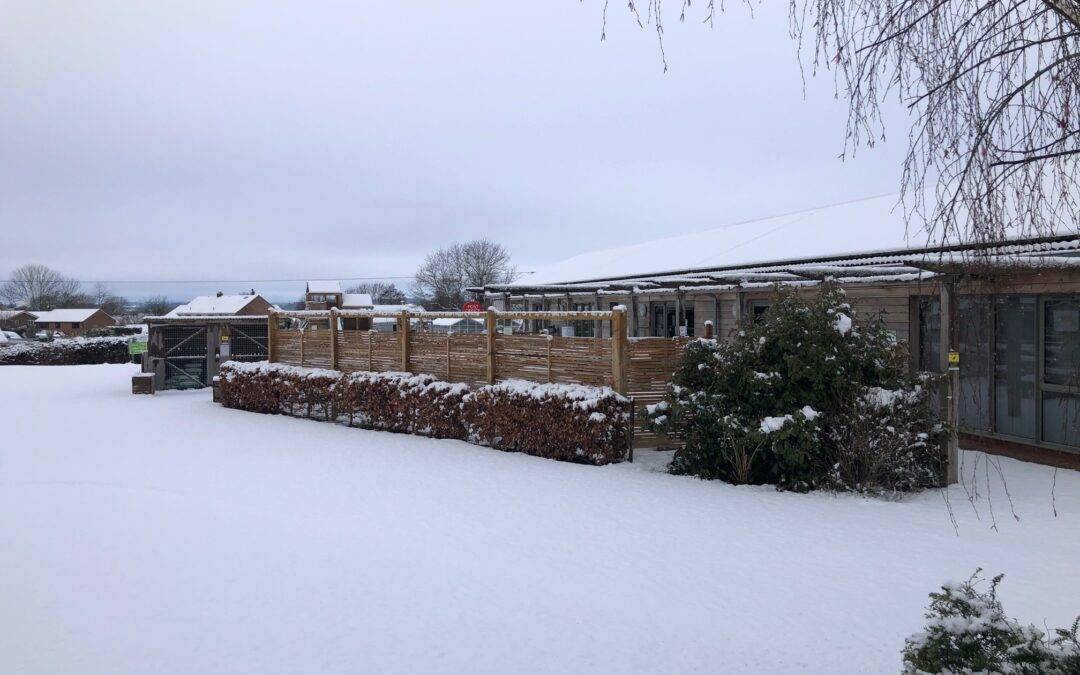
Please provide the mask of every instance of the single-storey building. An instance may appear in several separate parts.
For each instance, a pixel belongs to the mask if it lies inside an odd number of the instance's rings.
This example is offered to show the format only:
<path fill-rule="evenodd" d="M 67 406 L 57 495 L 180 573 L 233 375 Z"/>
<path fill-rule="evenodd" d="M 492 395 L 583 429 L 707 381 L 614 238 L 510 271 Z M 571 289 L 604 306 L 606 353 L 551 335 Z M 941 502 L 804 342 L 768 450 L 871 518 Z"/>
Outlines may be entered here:
<path fill-rule="evenodd" d="M 147 317 L 148 342 L 142 365 L 143 373 L 154 373 L 154 389 L 186 389 L 210 386 L 222 363 L 229 360 L 246 361 L 266 360 L 268 352 L 267 318 L 270 311 L 277 308 L 259 294 L 229 295 L 219 293 L 212 296 L 200 296 L 160 317 Z"/>
<path fill-rule="evenodd" d="M 80 336 L 91 330 L 103 328 L 117 324 L 116 320 L 99 308 L 73 308 L 71 309 L 57 309 L 46 311 L 33 311 L 34 318 L 33 325 L 34 330 L 41 331 L 57 331 L 67 336 Z"/>
<path fill-rule="evenodd" d="M 34 314 L 25 310 L 13 309 L 11 310 L 0 310 L 0 330 L 16 333 L 25 338 L 31 331 L 33 323 L 36 318 Z"/>
<path fill-rule="evenodd" d="M 944 371 L 948 354 L 941 353 L 942 301 L 955 305 L 948 323 L 957 326 L 960 362 L 960 425 L 965 445 L 1072 465 L 1080 452 L 1080 234 L 1074 225 L 1052 236 L 1016 238 L 992 244 L 964 242 L 929 245 L 907 235 L 893 196 L 726 226 L 706 231 L 576 256 L 510 284 L 492 284 L 476 290 L 492 305 L 523 310 L 588 310 L 627 306 L 630 337 L 703 336 L 707 321 L 718 339 L 728 338 L 744 323 L 769 310 L 778 284 L 812 292 L 826 278 L 842 284 L 856 312 L 864 316 L 881 314 L 898 340 L 908 343 L 914 369 Z M 578 321 L 573 326 L 577 335 L 604 335 L 608 323 Z M 548 327 L 527 324 L 526 330 L 538 331 Z"/>

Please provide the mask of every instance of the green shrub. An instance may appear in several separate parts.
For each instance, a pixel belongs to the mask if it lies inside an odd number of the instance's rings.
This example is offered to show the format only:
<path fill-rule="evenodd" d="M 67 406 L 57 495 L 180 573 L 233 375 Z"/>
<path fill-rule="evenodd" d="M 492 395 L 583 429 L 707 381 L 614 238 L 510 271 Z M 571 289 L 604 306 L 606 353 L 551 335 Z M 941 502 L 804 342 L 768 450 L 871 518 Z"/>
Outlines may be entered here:
<path fill-rule="evenodd" d="M 1048 641 L 1045 634 L 1033 626 L 1024 626 L 1006 616 L 996 593 L 997 588 L 1003 576 L 993 578 L 988 591 L 982 592 L 976 587 L 980 580 L 978 570 L 967 582 L 943 584 L 941 591 L 930 594 L 931 602 L 926 615 L 928 622 L 925 631 L 908 637 L 903 654 L 904 672 L 911 675 L 919 673 L 1000 673 L 1023 675 L 1075 675 L 1080 673 L 1079 616 L 1069 629 L 1056 629 L 1053 638 Z"/>
<path fill-rule="evenodd" d="M 909 372 L 906 353 L 879 316 L 864 322 L 855 321 L 842 289 L 828 282 L 814 299 L 805 299 L 788 289 L 778 289 L 775 303 L 759 322 L 747 326 L 729 342 L 698 340 L 690 343 L 663 402 L 646 410 L 649 427 L 683 441 L 672 462 L 671 471 L 741 484 L 773 484 L 786 489 L 806 490 L 818 488 L 888 491 L 910 490 L 935 485 L 940 479 L 943 459 L 938 447 L 944 431 L 932 412 L 932 382 Z"/>

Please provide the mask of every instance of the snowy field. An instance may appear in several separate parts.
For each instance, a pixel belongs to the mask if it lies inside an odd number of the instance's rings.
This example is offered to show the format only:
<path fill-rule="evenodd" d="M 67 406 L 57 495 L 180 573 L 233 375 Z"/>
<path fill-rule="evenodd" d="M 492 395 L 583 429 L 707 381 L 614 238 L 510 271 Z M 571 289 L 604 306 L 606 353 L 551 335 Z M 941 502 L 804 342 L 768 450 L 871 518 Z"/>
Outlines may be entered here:
<path fill-rule="evenodd" d="M 800 495 L 669 476 L 659 471 L 666 456 L 647 452 L 638 463 L 596 468 L 503 453 L 454 441 L 437 441 L 223 409 L 211 403 L 209 391 L 130 396 L 132 366 L 0 367 L 0 673 L 747 672 L 897 673 L 904 637 L 920 628 L 928 593 L 945 580 L 965 578 L 977 567 L 1007 574 L 1002 593 L 1007 612 L 1027 622 L 1063 626 L 1080 612 L 1080 474 L 1058 471 L 1053 514 L 1051 469 L 1001 459 L 1019 522 L 1013 519 L 1000 483 L 979 470 L 978 514 L 958 487 L 950 492 L 955 529 L 940 491 L 892 502 L 850 496 Z M 987 494 L 991 495 L 999 531 L 992 531 Z M 964 456 L 969 472 L 978 454 Z"/>

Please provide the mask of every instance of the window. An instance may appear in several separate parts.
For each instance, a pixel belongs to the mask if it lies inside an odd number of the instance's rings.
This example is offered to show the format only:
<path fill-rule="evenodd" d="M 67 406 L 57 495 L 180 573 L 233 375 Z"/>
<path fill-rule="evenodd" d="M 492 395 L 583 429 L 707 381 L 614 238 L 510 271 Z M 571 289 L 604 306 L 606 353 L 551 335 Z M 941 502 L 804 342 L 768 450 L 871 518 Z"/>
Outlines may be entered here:
<path fill-rule="evenodd" d="M 936 298 L 919 298 L 917 310 L 918 318 L 918 347 L 917 370 L 925 372 L 940 372 L 941 368 L 940 336 L 941 328 L 940 301 Z"/>
<path fill-rule="evenodd" d="M 771 306 L 772 302 L 761 300 L 756 300 L 750 302 L 750 317 L 753 322 L 759 322 Z"/>
<path fill-rule="evenodd" d="M 1036 374 L 1035 347 L 1035 331 L 1036 300 L 1034 296 L 997 296 L 995 300 L 995 365 L 994 369 L 995 403 L 994 409 L 995 429 L 998 433 L 1029 439 L 1035 439 L 1035 378 Z"/>
<path fill-rule="evenodd" d="M 993 312 L 992 300 L 987 296 L 962 296 L 959 302 L 959 332 L 961 363 L 959 412 L 961 425 L 967 429 L 987 431 L 991 430 L 991 396 Z"/>
<path fill-rule="evenodd" d="M 575 336 L 584 337 L 595 337 L 595 322 L 587 320 L 573 321 L 574 333 Z M 573 311 L 593 311 L 594 307 L 592 303 L 574 303 L 572 306 Z"/>
<path fill-rule="evenodd" d="M 1080 296 L 1044 298 L 1042 310 L 1043 343 L 1042 358 L 1042 435 L 1044 440 L 1057 444 L 1080 447 Z"/>
<path fill-rule="evenodd" d="M 78 329 L 81 327 L 81 323 L 79 322 L 75 322 L 71 324 L 71 327 L 74 329 Z"/>

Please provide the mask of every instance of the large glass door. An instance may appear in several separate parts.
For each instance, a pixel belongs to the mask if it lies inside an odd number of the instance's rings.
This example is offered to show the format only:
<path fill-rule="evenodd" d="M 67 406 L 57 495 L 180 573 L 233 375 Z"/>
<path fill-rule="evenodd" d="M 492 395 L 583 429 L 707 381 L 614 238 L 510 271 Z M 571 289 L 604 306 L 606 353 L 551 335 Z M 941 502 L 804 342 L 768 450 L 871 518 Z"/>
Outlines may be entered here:
<path fill-rule="evenodd" d="M 1041 310 L 1043 333 L 1041 368 L 1041 427 L 1043 440 L 1056 444 L 1080 447 L 1080 296 L 1051 296 L 1042 298 Z"/>
<path fill-rule="evenodd" d="M 1035 439 L 1036 428 L 1036 296 L 1009 295 L 995 297 L 995 339 L 994 366 L 995 430 L 1002 434 L 1027 439 Z"/>

